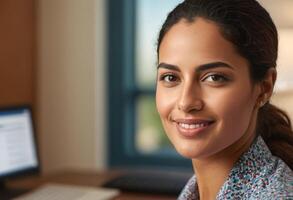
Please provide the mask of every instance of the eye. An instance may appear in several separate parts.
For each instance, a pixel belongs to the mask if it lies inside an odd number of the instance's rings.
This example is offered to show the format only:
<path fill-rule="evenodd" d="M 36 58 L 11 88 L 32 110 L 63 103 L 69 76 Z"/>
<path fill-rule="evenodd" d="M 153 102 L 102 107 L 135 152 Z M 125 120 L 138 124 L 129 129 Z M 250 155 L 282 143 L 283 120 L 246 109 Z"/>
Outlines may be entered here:
<path fill-rule="evenodd" d="M 203 79 L 203 81 L 213 82 L 222 83 L 228 81 L 228 77 L 227 79 L 225 76 L 217 74 L 213 74 L 211 75 L 210 75 Z"/>
<path fill-rule="evenodd" d="M 165 75 L 163 75 L 160 77 L 160 81 L 161 80 L 168 83 L 173 82 L 179 81 L 178 80 L 178 79 L 175 75 L 169 74 Z"/>

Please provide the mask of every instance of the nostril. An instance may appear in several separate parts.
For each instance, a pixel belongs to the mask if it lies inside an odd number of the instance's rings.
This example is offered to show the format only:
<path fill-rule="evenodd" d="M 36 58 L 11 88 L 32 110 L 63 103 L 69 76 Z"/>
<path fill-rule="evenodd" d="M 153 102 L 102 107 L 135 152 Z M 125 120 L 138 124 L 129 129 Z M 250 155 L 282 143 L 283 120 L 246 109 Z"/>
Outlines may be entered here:
<path fill-rule="evenodd" d="M 178 110 L 186 112 L 197 111 L 198 111 L 202 110 L 204 105 L 202 101 L 200 100 L 195 100 L 188 102 L 189 101 L 180 102 L 177 104 Z"/>

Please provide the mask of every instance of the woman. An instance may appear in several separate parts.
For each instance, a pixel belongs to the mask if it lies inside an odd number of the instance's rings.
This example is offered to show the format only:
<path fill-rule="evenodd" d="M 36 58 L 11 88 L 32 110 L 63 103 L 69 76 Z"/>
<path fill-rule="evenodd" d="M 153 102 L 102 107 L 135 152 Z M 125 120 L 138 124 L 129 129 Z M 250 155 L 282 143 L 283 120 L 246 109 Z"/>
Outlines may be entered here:
<path fill-rule="evenodd" d="M 168 16 L 161 29 L 158 41 L 158 72 L 156 96 L 157 107 L 165 132 L 176 149 L 181 155 L 192 160 L 195 176 L 191 178 L 182 192 L 178 199 L 293 199 L 293 175 L 292 171 L 293 163 L 293 137 L 290 120 L 284 112 L 269 103 L 276 78 L 276 64 L 278 45 L 278 37 L 276 28 L 269 14 L 254 0 L 186 0 L 177 6 Z"/>

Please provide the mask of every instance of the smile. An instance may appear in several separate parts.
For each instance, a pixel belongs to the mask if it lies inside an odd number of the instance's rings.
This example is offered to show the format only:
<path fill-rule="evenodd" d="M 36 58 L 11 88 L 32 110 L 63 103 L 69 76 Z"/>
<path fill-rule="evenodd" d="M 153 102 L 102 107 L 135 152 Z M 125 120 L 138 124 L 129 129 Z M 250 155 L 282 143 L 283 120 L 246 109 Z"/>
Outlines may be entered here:
<path fill-rule="evenodd" d="M 208 120 L 182 119 L 177 119 L 179 120 L 174 120 L 177 130 L 181 136 L 188 137 L 186 138 L 191 138 L 197 136 L 197 135 L 202 133 L 210 127 L 214 122 L 215 121 Z"/>
<path fill-rule="evenodd" d="M 178 123 L 181 128 L 188 129 L 195 129 L 207 126 L 210 124 L 208 123 L 202 123 L 192 124 L 182 123 Z"/>

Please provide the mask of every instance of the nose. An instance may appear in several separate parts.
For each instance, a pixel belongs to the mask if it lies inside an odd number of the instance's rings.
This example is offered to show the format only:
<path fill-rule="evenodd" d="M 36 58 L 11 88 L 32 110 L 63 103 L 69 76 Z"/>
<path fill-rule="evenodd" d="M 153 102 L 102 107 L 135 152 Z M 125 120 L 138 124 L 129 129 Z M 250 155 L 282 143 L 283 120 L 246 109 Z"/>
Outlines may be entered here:
<path fill-rule="evenodd" d="M 202 110 L 204 106 L 204 103 L 201 96 L 202 96 L 201 93 L 200 88 L 191 84 L 186 84 L 182 86 L 182 89 L 179 97 L 177 102 L 177 106 L 179 110 L 188 113 Z"/>

